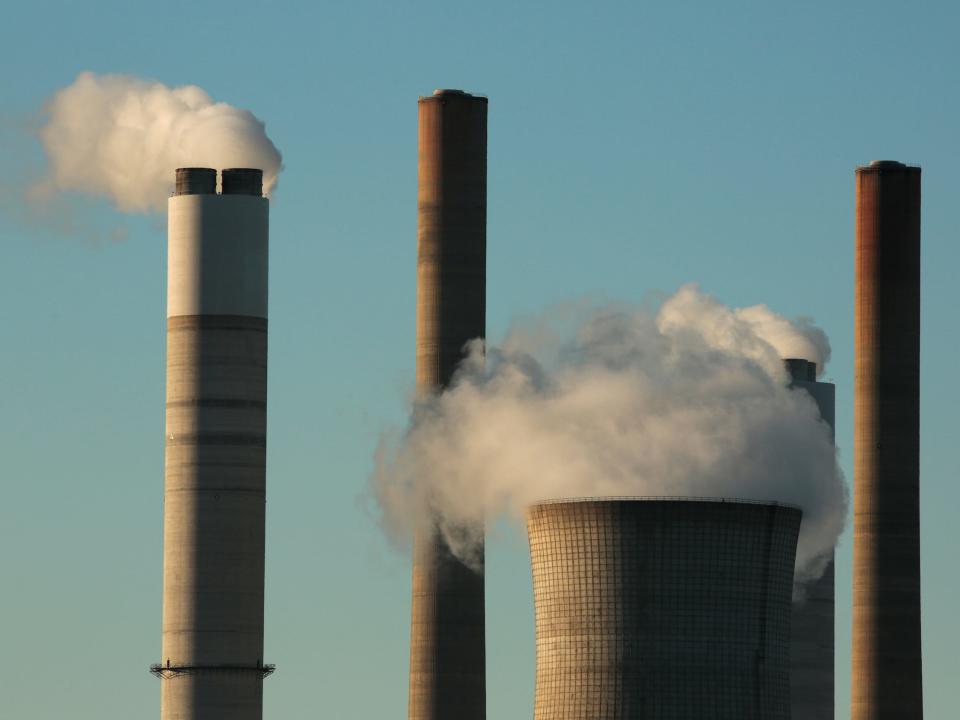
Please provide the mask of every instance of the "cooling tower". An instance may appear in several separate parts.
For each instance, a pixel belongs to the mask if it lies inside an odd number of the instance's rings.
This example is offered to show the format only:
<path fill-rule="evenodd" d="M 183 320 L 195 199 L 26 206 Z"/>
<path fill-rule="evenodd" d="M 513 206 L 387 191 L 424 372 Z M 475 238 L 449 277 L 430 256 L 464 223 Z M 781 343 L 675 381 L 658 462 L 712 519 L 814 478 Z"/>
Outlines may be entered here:
<path fill-rule="evenodd" d="M 210 168 L 179 168 L 176 195 L 169 200 L 166 427 L 164 518 L 164 573 L 162 661 L 152 669 L 162 680 L 161 711 L 162 720 L 260 720 L 262 716 L 262 681 L 273 667 L 263 664 L 265 460 L 266 453 L 268 201 L 262 195 L 262 171 L 245 169 L 223 170 L 221 195 L 216 193 L 216 172 Z"/>
<path fill-rule="evenodd" d="M 419 99 L 419 149 L 417 329 L 416 367 L 418 394 L 424 399 L 442 390 L 450 381 L 468 341 L 485 336 L 486 178 L 487 99 L 454 90 L 437 90 L 433 96 Z M 482 568 L 470 567 L 453 556 L 430 518 L 423 519 L 414 541 L 410 667 L 408 712 L 410 720 L 482 720 L 485 716 L 485 643 L 484 586 Z M 482 566 L 482 547 L 476 564 Z"/>
<path fill-rule="evenodd" d="M 834 691 L 835 637 L 835 574 L 833 556 L 819 579 L 806 585 L 804 599 L 793 606 L 791 652 L 791 694 L 792 720 L 833 720 L 835 705 Z M 829 426 L 832 437 L 835 425 L 835 389 L 834 384 L 816 381 L 817 364 L 804 359 L 786 359 L 785 363 L 791 379 L 791 386 L 806 391 L 816 403 L 822 419 Z"/>
<path fill-rule="evenodd" d="M 890 161 L 877 161 L 856 170 L 855 441 L 852 720 L 922 719 L 921 613 L 919 487 L 920 228 L 921 169 Z"/>
<path fill-rule="evenodd" d="M 795 554 L 802 512 L 794 507 L 736 501 L 690 499 L 642 498 L 558 501 L 536 504 L 527 511 L 536 615 L 537 658 L 534 720 L 785 720 L 790 718 L 789 675 L 790 616 Z"/>

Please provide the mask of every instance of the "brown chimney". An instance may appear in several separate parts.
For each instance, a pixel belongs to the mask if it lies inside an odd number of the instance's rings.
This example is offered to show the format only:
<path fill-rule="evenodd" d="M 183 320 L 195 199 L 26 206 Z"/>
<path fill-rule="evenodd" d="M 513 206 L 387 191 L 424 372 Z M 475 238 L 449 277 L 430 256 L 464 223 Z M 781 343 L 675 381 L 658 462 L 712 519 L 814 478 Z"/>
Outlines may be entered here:
<path fill-rule="evenodd" d="M 922 713 L 921 621 L 919 523 L 919 364 L 920 342 L 920 169 L 892 161 L 877 161 L 856 170 L 855 447 L 852 720 L 920 720 Z"/>

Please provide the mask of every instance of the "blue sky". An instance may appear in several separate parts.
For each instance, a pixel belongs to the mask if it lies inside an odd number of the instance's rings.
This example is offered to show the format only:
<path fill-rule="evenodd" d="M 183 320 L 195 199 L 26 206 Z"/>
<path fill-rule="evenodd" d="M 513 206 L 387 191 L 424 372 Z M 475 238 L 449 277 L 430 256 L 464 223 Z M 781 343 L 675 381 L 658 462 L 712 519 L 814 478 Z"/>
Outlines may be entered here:
<path fill-rule="evenodd" d="M 192 83 L 263 118 L 286 164 L 272 212 L 266 659 L 279 667 L 265 685 L 266 718 L 405 718 L 410 562 L 390 547 L 364 507 L 363 494 L 380 430 L 401 423 L 413 373 L 416 228 L 416 98 L 441 86 L 489 95 L 489 337 L 499 338 L 515 318 L 569 298 L 637 300 L 693 280 L 731 306 L 763 302 L 786 315 L 812 315 L 829 333 L 835 351 L 827 375 L 837 383 L 837 439 L 845 472 L 852 479 L 852 390 L 854 167 L 871 159 L 890 158 L 923 165 L 923 275 L 922 446 L 925 689 L 929 717 L 950 717 L 959 594 L 955 565 L 960 464 L 955 453 L 958 274 L 956 191 L 960 9 L 953 3 L 779 3 L 236 2 L 32 2 L 7 7 L 0 31 L 0 157 L 2 161 L 0 312 L 5 338 L 0 350 L 0 452 L 5 497 L 0 506 L 5 717 L 122 720 L 158 713 L 159 683 L 147 671 L 160 649 L 165 269 L 164 218 L 119 215 L 104 201 L 73 200 L 82 225 L 71 230 L 25 223 L 15 212 L 12 189 L 43 171 L 38 147 L 21 128 L 32 122 L 45 98 L 83 71 L 131 73 L 173 85 Z M 525 539 L 507 525 L 495 529 L 488 556 L 488 716 L 516 720 L 532 714 L 534 659 L 532 605 Z M 848 714 L 850 543 L 845 535 L 838 559 L 838 710 Z M 122 242 L 89 239 L 120 225 L 128 232 Z"/>

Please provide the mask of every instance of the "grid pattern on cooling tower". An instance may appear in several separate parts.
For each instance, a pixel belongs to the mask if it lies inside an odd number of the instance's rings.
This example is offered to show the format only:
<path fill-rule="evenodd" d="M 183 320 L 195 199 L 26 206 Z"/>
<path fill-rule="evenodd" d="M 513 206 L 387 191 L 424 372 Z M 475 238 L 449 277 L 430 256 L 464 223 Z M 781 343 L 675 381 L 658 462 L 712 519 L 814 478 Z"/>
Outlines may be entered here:
<path fill-rule="evenodd" d="M 537 661 L 535 720 L 655 718 L 660 719 L 789 719 L 789 647 L 792 580 L 800 510 L 783 506 L 710 501 L 600 500 L 533 505 L 528 520 L 536 611 Z"/>

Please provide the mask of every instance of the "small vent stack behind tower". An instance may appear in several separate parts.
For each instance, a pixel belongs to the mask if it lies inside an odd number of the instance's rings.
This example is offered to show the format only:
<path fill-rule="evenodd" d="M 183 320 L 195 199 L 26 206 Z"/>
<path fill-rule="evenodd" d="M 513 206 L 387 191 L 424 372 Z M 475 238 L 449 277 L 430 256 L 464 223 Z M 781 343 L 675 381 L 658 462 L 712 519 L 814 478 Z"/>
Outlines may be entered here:
<path fill-rule="evenodd" d="M 835 707 L 835 575 L 834 558 L 832 554 L 820 578 L 806 585 L 804 601 L 793 605 L 791 652 L 791 696 L 792 720 L 833 720 Z M 806 391 L 816 403 L 822 420 L 829 426 L 832 438 L 835 425 L 835 388 L 833 384 L 817 381 L 817 364 L 805 359 L 792 358 L 784 360 L 793 387 Z"/>

